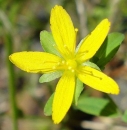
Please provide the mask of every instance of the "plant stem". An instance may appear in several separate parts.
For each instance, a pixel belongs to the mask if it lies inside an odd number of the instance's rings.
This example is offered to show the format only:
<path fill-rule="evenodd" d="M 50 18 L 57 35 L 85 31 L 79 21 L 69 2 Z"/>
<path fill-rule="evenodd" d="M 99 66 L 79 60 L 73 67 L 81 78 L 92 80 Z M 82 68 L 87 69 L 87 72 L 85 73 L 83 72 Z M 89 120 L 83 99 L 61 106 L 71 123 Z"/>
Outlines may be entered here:
<path fill-rule="evenodd" d="M 16 89 L 15 82 L 15 78 L 14 69 L 11 62 L 9 61 L 9 57 L 8 57 L 11 53 L 12 55 L 12 47 L 13 49 L 12 42 L 13 44 L 12 40 L 12 36 L 10 34 L 6 34 L 4 37 L 4 39 L 6 50 L 6 54 L 7 52 L 6 57 L 7 55 L 6 59 L 8 71 L 8 76 L 9 82 L 8 80 L 9 85 L 8 83 L 9 89 L 9 95 L 10 103 L 12 111 L 12 120 L 13 130 L 18 130 L 17 115 L 16 99 L 15 94 L 16 94 L 15 87 Z"/>
<path fill-rule="evenodd" d="M 86 36 L 88 33 L 87 20 L 87 14 L 85 5 L 83 1 L 84 0 L 75 0 L 76 8 L 79 20 L 80 25 L 79 23 L 80 27 L 81 37 L 81 39 L 85 37 L 83 36 Z"/>

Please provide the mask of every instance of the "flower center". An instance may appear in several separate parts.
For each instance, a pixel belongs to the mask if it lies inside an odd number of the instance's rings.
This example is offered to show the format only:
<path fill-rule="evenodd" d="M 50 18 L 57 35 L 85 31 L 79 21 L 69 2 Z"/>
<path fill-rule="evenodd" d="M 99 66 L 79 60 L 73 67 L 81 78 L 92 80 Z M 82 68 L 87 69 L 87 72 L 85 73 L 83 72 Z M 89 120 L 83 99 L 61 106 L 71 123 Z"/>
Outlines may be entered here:
<path fill-rule="evenodd" d="M 77 66 L 77 62 L 74 60 L 68 60 L 67 59 L 66 64 L 67 69 L 73 72 L 74 72 Z"/>
<path fill-rule="evenodd" d="M 63 70 L 68 70 L 72 72 L 76 72 L 75 71 L 77 67 L 77 62 L 74 60 L 66 60 L 68 61 L 63 60 L 60 64 L 59 67 Z"/>
<path fill-rule="evenodd" d="M 76 72 L 75 71 L 77 67 L 77 62 L 74 60 L 63 60 L 60 62 L 55 66 L 53 66 L 53 69 L 60 70 L 68 70 L 72 72 Z"/>

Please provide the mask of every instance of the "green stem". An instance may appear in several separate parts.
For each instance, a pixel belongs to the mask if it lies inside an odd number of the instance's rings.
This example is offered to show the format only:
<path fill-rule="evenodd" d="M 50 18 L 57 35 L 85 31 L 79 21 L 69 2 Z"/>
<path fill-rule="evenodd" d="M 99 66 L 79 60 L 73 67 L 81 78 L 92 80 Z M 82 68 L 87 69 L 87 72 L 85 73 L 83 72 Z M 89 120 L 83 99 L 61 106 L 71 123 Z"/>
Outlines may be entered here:
<path fill-rule="evenodd" d="M 7 57 L 11 54 L 12 54 L 12 48 L 13 48 L 12 44 L 13 46 L 12 42 L 13 44 L 12 40 L 12 36 L 8 34 L 6 35 L 5 35 L 4 39 L 6 50 L 6 54 L 7 52 L 6 56 L 8 56 L 6 57 L 7 61 L 6 59 L 8 71 L 9 86 L 8 84 L 9 88 L 9 95 L 10 103 L 12 110 L 12 118 L 13 130 L 18 130 L 17 115 L 16 98 L 15 96 L 16 94 L 16 90 L 15 92 L 16 88 L 15 83 L 15 78 L 14 69 L 12 64 L 9 60 L 9 57 Z"/>

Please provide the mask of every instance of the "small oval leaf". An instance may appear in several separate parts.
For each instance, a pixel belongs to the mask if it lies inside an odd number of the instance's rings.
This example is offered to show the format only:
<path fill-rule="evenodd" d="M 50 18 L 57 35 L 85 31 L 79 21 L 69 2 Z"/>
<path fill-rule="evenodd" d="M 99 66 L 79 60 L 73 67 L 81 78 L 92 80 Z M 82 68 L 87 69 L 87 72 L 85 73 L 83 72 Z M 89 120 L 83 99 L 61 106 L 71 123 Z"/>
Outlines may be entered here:
<path fill-rule="evenodd" d="M 49 82 L 56 79 L 57 78 L 61 77 L 62 76 L 62 72 L 61 71 L 57 71 L 55 72 L 44 74 L 39 78 L 39 81 L 40 83 Z"/>
<path fill-rule="evenodd" d="M 88 61 L 83 63 L 84 66 L 88 66 L 97 70 L 101 71 L 101 70 L 95 63 Z"/>
<path fill-rule="evenodd" d="M 52 33 L 45 31 L 41 31 L 40 36 L 40 40 L 42 47 L 44 50 L 46 52 L 54 54 L 58 56 L 61 56 L 57 49 L 55 48 L 56 44 L 52 35 Z"/>
<path fill-rule="evenodd" d="M 84 88 L 83 84 L 77 77 L 76 84 L 74 97 L 73 101 L 74 100 L 75 105 L 77 105 L 79 97 Z"/>
<path fill-rule="evenodd" d="M 53 104 L 54 93 L 53 93 L 48 100 L 44 108 L 44 114 L 47 116 L 51 116 L 52 114 L 52 102 Z"/>

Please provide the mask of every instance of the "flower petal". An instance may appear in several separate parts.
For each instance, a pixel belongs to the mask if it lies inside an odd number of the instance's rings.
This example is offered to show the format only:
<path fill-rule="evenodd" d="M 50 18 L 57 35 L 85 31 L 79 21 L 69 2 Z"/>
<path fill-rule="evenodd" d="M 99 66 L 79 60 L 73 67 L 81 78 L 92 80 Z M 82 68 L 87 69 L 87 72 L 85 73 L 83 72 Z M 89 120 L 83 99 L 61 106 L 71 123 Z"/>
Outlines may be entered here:
<path fill-rule="evenodd" d="M 75 86 L 75 78 L 74 73 L 69 72 L 65 72 L 58 83 L 56 89 L 53 102 L 53 109 L 52 107 L 53 111 L 52 117 L 53 119 L 55 124 L 57 124 L 63 119 L 70 107 L 72 103 L 74 94 Z"/>
<path fill-rule="evenodd" d="M 54 70 L 53 68 L 57 65 L 60 60 L 60 58 L 52 54 L 41 52 L 18 52 L 16 53 L 15 53 L 9 56 L 10 61 L 18 67 L 23 70 L 28 72 L 35 73 L 40 73 L 38 72 L 42 73 L 55 71 Z"/>
<path fill-rule="evenodd" d="M 80 80 L 87 85 L 97 90 L 107 93 L 115 94 L 119 94 L 119 88 L 115 81 L 103 73 L 97 70 L 87 66 L 83 66 L 85 67 L 80 68 L 78 75 L 77 75 Z"/>
<path fill-rule="evenodd" d="M 52 33 L 57 45 L 57 49 L 62 53 L 60 54 L 66 55 L 66 56 L 71 53 L 74 53 L 76 44 L 76 33 L 72 22 L 70 17 L 66 11 L 60 6 L 57 5 L 52 9 L 51 14 L 50 21 Z"/>
<path fill-rule="evenodd" d="M 95 54 L 102 44 L 107 35 L 108 32 L 110 27 L 110 21 L 109 23 L 108 19 L 103 19 L 105 20 L 102 20 L 100 24 L 91 32 L 91 34 L 86 37 L 82 43 L 82 44 L 79 49 L 77 53 L 77 59 L 79 59 L 81 61 L 85 61 L 89 59 Z"/>

